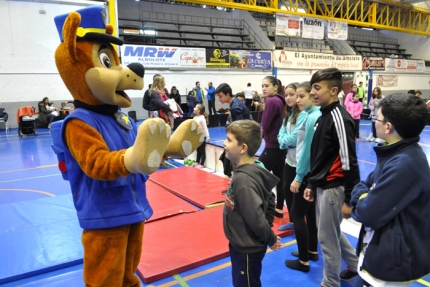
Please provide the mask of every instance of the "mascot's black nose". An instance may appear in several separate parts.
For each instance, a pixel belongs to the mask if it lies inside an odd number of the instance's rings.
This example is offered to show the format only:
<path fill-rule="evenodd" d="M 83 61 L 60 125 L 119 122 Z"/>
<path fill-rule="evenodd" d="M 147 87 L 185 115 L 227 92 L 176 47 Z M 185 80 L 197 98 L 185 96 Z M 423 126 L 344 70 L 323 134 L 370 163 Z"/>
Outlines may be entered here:
<path fill-rule="evenodd" d="M 134 73 L 143 78 L 144 76 L 145 70 L 143 65 L 139 63 L 132 63 L 127 66 L 127 67 L 134 72 Z"/>

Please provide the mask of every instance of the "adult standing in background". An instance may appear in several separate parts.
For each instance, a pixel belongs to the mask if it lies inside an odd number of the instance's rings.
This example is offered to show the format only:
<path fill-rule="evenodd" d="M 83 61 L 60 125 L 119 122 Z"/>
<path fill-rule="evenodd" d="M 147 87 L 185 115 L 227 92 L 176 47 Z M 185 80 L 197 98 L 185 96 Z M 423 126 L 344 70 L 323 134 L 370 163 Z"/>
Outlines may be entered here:
<path fill-rule="evenodd" d="M 245 99 L 246 103 L 245 103 L 248 109 L 251 110 L 251 107 L 253 99 L 253 95 L 255 90 L 251 87 L 251 83 L 248 83 L 246 88 L 243 91 L 244 96 L 245 94 Z"/>
<path fill-rule="evenodd" d="M 181 97 L 179 92 L 176 87 L 177 86 L 172 86 L 171 91 L 169 95 L 170 100 L 171 99 L 174 99 L 177 104 L 180 105 L 181 105 Z"/>
<path fill-rule="evenodd" d="M 216 114 L 215 101 L 215 89 L 212 82 L 208 82 L 208 87 L 204 89 L 207 91 L 207 95 L 208 105 L 209 115 Z M 213 114 L 212 112 L 213 110 Z"/>
<path fill-rule="evenodd" d="M 195 88 L 193 89 L 194 95 L 198 103 L 204 103 L 204 91 L 200 86 L 200 82 L 197 81 L 196 84 Z"/>
<path fill-rule="evenodd" d="M 284 178 L 283 180 L 284 163 L 286 158 L 287 150 L 281 150 L 277 137 L 284 118 L 285 97 L 282 93 L 282 84 L 278 79 L 272 76 L 268 76 L 263 79 L 262 84 L 263 95 L 267 98 L 266 103 L 265 110 L 262 117 L 262 131 L 265 142 L 265 147 L 259 159 L 264 165 L 268 171 L 272 171 L 272 173 L 280 179 L 276 188 L 276 211 L 275 216 L 282 218 L 283 214 L 284 197 L 283 190 Z"/>

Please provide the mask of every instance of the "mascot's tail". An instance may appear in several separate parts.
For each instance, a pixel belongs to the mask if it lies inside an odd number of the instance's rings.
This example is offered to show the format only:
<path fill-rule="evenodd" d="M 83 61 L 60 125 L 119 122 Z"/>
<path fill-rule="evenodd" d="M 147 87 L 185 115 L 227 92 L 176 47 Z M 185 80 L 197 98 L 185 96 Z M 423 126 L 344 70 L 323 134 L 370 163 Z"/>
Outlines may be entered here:
<path fill-rule="evenodd" d="M 62 139 L 62 135 L 61 131 L 63 122 L 63 120 L 59 120 L 61 121 L 56 121 L 51 123 L 51 135 L 53 142 L 52 148 L 56 154 L 58 159 L 58 166 L 62 174 L 63 179 L 65 180 L 69 180 L 67 170 L 65 158 L 64 147 Z"/>

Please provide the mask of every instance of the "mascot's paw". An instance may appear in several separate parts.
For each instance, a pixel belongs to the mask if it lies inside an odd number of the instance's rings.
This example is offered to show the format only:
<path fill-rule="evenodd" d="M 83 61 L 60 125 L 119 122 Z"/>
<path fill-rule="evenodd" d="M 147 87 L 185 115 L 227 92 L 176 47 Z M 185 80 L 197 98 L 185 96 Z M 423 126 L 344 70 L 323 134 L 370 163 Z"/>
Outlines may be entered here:
<path fill-rule="evenodd" d="M 171 137 L 171 138 L 166 150 L 165 155 L 169 157 L 178 158 L 184 158 L 188 156 L 196 149 L 201 145 L 204 140 L 204 135 L 202 130 L 200 126 L 195 120 L 189 119 L 180 124 Z"/>
<path fill-rule="evenodd" d="M 171 135 L 171 128 L 161 119 L 156 118 L 152 119 L 147 119 L 140 125 L 134 145 L 128 149 L 124 155 L 124 163 L 128 171 L 132 173 L 150 174 L 156 171 L 159 167 L 162 160 Z"/>

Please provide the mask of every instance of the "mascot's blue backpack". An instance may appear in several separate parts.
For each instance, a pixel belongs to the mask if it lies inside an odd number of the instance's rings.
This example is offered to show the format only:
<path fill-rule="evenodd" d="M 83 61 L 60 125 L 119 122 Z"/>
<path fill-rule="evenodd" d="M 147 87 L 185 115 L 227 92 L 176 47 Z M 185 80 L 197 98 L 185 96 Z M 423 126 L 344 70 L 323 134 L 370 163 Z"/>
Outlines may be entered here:
<path fill-rule="evenodd" d="M 69 180 L 68 177 L 64 151 L 65 148 L 62 139 L 62 135 L 61 131 L 63 122 L 63 120 L 59 120 L 61 121 L 56 121 L 51 123 L 51 135 L 53 142 L 52 148 L 56 154 L 58 159 L 58 166 L 64 180 Z"/>

